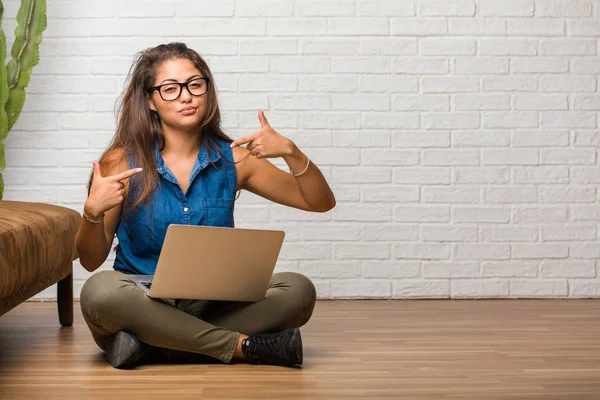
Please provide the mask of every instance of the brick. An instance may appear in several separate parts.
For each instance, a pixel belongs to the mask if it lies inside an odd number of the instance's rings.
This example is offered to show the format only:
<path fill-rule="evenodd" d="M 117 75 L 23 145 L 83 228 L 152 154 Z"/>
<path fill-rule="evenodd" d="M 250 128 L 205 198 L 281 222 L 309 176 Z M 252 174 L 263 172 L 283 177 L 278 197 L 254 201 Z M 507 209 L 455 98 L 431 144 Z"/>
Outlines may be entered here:
<path fill-rule="evenodd" d="M 332 298 L 389 298 L 391 295 L 391 284 L 389 280 L 373 279 L 360 279 L 346 279 L 336 280 L 331 282 L 331 294 Z"/>
<path fill-rule="evenodd" d="M 416 129 L 420 126 L 419 115 L 414 113 L 374 113 L 363 113 L 363 127 L 371 129 Z"/>
<path fill-rule="evenodd" d="M 570 289 L 569 297 L 580 298 L 595 298 L 600 297 L 600 279 L 574 279 L 569 281 L 569 291 Z"/>
<path fill-rule="evenodd" d="M 390 23 L 390 30 L 391 35 L 398 36 L 434 36 L 443 35 L 448 32 L 448 23 L 445 19 L 433 18 L 420 18 L 416 19 L 406 18 L 391 18 Z"/>
<path fill-rule="evenodd" d="M 478 15 L 483 16 L 512 16 L 529 17 L 533 16 L 534 9 L 534 5 L 532 1 L 519 1 L 507 0 L 500 2 L 502 3 L 492 0 L 483 0 L 478 3 Z"/>
<path fill-rule="evenodd" d="M 567 224 L 569 225 L 562 224 L 558 225 L 543 225 L 541 228 L 541 241 L 564 241 L 593 240 L 597 238 L 596 225 L 578 224 Z"/>
<path fill-rule="evenodd" d="M 434 17 L 453 16 L 475 16 L 475 3 L 472 1 L 436 1 L 423 0 L 419 2 L 419 15 Z"/>
<path fill-rule="evenodd" d="M 328 75 L 305 75 L 298 78 L 285 76 L 283 77 L 277 77 L 281 80 L 286 80 L 290 82 L 289 87 L 291 87 L 291 80 L 295 81 L 299 81 L 299 91 L 313 92 L 316 91 L 323 93 L 334 92 L 356 92 L 358 85 L 358 79 L 355 77 Z M 289 85 L 282 85 L 281 89 L 277 86 L 271 89 L 281 91 L 286 89 Z M 242 76 L 240 79 L 240 86 L 242 83 Z M 296 90 L 296 86 L 294 86 L 292 90 Z M 274 79 L 275 84 L 278 82 Z M 272 77 L 268 76 L 269 80 Z"/>
<path fill-rule="evenodd" d="M 365 222 L 386 222 L 392 220 L 392 204 L 337 204 L 333 211 L 334 219 L 338 221 L 344 221 L 348 222 L 352 221 Z"/>
<path fill-rule="evenodd" d="M 450 133 L 447 131 L 433 131 L 430 130 L 426 131 L 406 131 L 393 133 L 392 142 L 393 147 L 425 148 L 446 147 L 450 147 Z"/>
<path fill-rule="evenodd" d="M 329 261 L 319 261 L 305 262 L 301 261 L 298 269 L 300 273 L 312 278 L 344 278 L 359 277 L 361 269 L 360 262 L 356 261 Z"/>
<path fill-rule="evenodd" d="M 568 293 L 568 287 L 566 279 L 558 280 L 553 280 L 527 279 L 521 278 L 523 279 L 515 279 L 510 281 L 510 297 L 531 298 L 539 298 L 548 297 L 552 298 L 559 297 L 565 297 Z"/>
<path fill-rule="evenodd" d="M 399 205 L 394 208 L 394 221 L 399 222 L 450 222 L 450 207 L 442 206 L 411 206 Z"/>
<path fill-rule="evenodd" d="M 555 111 L 551 112 L 541 112 L 541 128 L 596 128 L 596 114 L 592 112 L 572 111 Z"/>
<path fill-rule="evenodd" d="M 269 0 L 255 0 L 251 3 L 243 0 L 235 0 L 235 16 L 240 17 L 292 17 L 294 10 L 294 2 L 283 1 L 274 3 Z"/>
<path fill-rule="evenodd" d="M 447 279 L 429 279 L 425 280 L 421 279 L 405 279 L 393 282 L 392 298 L 449 298 L 450 294 L 450 281 Z"/>
<path fill-rule="evenodd" d="M 568 131 L 558 130 L 513 130 L 512 141 L 514 147 L 534 147 L 557 146 L 568 146 L 569 142 L 569 135 Z"/>
<path fill-rule="evenodd" d="M 567 207 L 550 207 L 546 206 L 528 207 L 519 207 L 521 206 L 512 208 L 512 219 L 514 223 L 529 223 L 552 222 L 565 222 L 569 219 Z"/>
<path fill-rule="evenodd" d="M 483 278 L 481 279 L 455 279 L 451 280 L 451 298 L 482 298 L 507 297 L 509 293 L 509 284 L 508 280 L 500 279 Z"/>
<path fill-rule="evenodd" d="M 600 109 L 600 95 L 571 95 L 572 103 L 572 109 L 577 110 L 586 110 L 591 111 Z"/>
<path fill-rule="evenodd" d="M 511 59 L 511 71 L 518 74 L 525 73 L 566 73 L 569 68 L 569 63 L 567 59 L 558 57 L 520 57 Z"/>
<path fill-rule="evenodd" d="M 508 261 L 504 262 L 500 261 L 501 262 L 483 262 L 481 268 L 481 273 L 483 277 L 504 277 L 508 278 L 517 277 L 534 277 L 538 276 L 538 265 L 536 262 L 518 261 Z"/>
<path fill-rule="evenodd" d="M 447 93 L 470 92 L 475 92 L 479 91 L 479 78 L 471 77 L 424 77 L 422 80 L 422 89 L 423 93 Z"/>
<path fill-rule="evenodd" d="M 427 130 L 432 129 L 472 129 L 480 127 L 480 121 L 479 114 L 474 112 L 454 112 L 444 113 L 441 112 L 437 113 L 426 113 L 422 114 L 422 127 Z"/>
<path fill-rule="evenodd" d="M 600 184 L 600 168 L 596 167 L 573 167 L 572 170 L 572 182 L 579 184 Z"/>
<path fill-rule="evenodd" d="M 454 59 L 454 72 L 461 74 L 509 74 L 509 58 L 489 57 L 476 57 L 472 58 L 466 57 L 463 57 Z"/>
<path fill-rule="evenodd" d="M 560 258 L 568 258 L 568 245 L 559 243 L 543 244 L 545 243 L 527 244 L 523 243 L 521 244 L 511 244 L 511 250 L 512 258 L 517 259 L 537 259 Z"/>
<path fill-rule="evenodd" d="M 573 73 L 586 74 L 600 74 L 600 57 L 586 57 L 582 58 L 574 57 L 572 60 L 572 65 L 571 70 Z"/>
<path fill-rule="evenodd" d="M 328 27 L 327 20 L 326 18 L 318 18 L 313 17 L 309 18 L 276 18 L 268 19 L 266 23 L 266 31 L 269 36 L 321 36 L 326 35 Z"/>
<path fill-rule="evenodd" d="M 487 242 L 533 242 L 538 240 L 538 226 L 482 226 L 480 229 L 481 240 Z"/>
<path fill-rule="evenodd" d="M 443 74 L 449 72 L 449 64 L 447 58 L 431 57 L 422 58 L 414 57 L 409 58 L 398 58 L 394 60 L 393 66 L 393 70 L 395 73 L 424 75 L 431 74 Z"/>
<path fill-rule="evenodd" d="M 359 86 L 361 92 L 375 92 L 380 93 L 384 92 L 399 93 L 414 93 L 418 92 L 418 81 L 416 77 L 401 77 L 379 76 L 364 76 L 360 78 Z"/>
<path fill-rule="evenodd" d="M 482 152 L 482 165 L 536 165 L 538 162 L 538 151 L 535 149 L 484 149 Z"/>
<path fill-rule="evenodd" d="M 363 36 L 378 35 L 388 35 L 390 28 L 388 18 L 370 17 L 353 18 L 351 17 L 330 17 L 328 20 L 328 34 L 332 36 L 352 36 L 359 35 Z"/>
<path fill-rule="evenodd" d="M 467 263 L 445 262 L 425 262 L 423 265 L 423 277 L 428 278 L 475 278 L 480 276 L 478 263 Z"/>
<path fill-rule="evenodd" d="M 538 128 L 538 113 L 529 111 L 512 111 L 508 112 L 498 111 L 482 111 L 482 128 Z"/>
<path fill-rule="evenodd" d="M 353 260 L 360 259 L 390 259 L 390 244 L 374 243 L 358 243 L 341 243 L 333 245 L 333 251 L 335 259 L 342 260 L 349 259 Z"/>
<path fill-rule="evenodd" d="M 540 149 L 540 160 L 541 164 L 552 165 L 579 165 L 594 164 L 596 161 L 596 152 L 592 149 Z"/>
<path fill-rule="evenodd" d="M 422 259 L 426 260 L 449 259 L 450 255 L 450 248 L 448 244 L 430 243 L 403 243 L 394 245 L 394 254 L 397 259 Z"/>
<path fill-rule="evenodd" d="M 566 95 L 548 95 L 516 94 L 513 98 L 513 109 L 518 110 L 568 110 L 568 99 Z"/>
<path fill-rule="evenodd" d="M 361 38 L 360 45 L 360 54 L 365 55 L 416 55 L 418 50 L 417 45 L 417 40 L 410 38 Z"/>
<path fill-rule="evenodd" d="M 361 229 L 361 236 L 364 241 L 392 241 L 396 242 L 401 241 L 413 241 L 418 239 L 419 235 L 417 226 L 411 225 L 387 224 L 381 224 L 379 225 L 373 225 L 363 226 Z"/>
<path fill-rule="evenodd" d="M 600 221 L 600 207 L 596 206 L 577 206 L 572 208 L 571 212 L 573 221 Z"/>
<path fill-rule="evenodd" d="M 450 111 L 450 95 L 412 95 L 408 94 L 406 95 L 396 95 L 393 102 L 394 106 L 394 110 L 399 111 Z"/>
<path fill-rule="evenodd" d="M 504 19 L 494 18 L 481 18 L 451 18 L 449 21 L 449 33 L 453 35 L 482 36 L 504 36 L 507 32 L 506 27 L 506 23 Z"/>
<path fill-rule="evenodd" d="M 379 186 L 375 187 L 371 186 L 364 186 L 361 189 L 361 197 L 363 202 L 389 202 L 396 203 L 400 202 L 404 203 L 409 202 L 419 202 L 419 190 L 417 186 L 410 187 L 406 186 L 393 186 L 385 187 Z"/>
<path fill-rule="evenodd" d="M 510 254 L 510 246 L 507 244 L 456 244 L 454 247 L 454 255 L 456 260 L 505 260 L 509 258 Z"/>
<path fill-rule="evenodd" d="M 320 16 L 326 17 L 343 16 L 351 16 L 356 15 L 356 5 L 354 2 L 350 2 L 343 0 L 306 0 L 296 5 L 296 14 L 303 17 Z"/>
<path fill-rule="evenodd" d="M 538 87 L 537 78 L 525 76 L 498 76 L 482 77 L 482 89 L 485 91 L 537 91 Z"/>
<path fill-rule="evenodd" d="M 476 52 L 476 43 L 475 39 L 436 38 L 422 38 L 419 43 L 419 54 L 427 56 L 429 55 L 433 56 L 442 55 L 474 55 Z"/>
<path fill-rule="evenodd" d="M 420 270 L 420 262 L 409 262 L 387 261 L 376 261 L 364 260 L 362 267 L 362 276 L 366 278 L 376 278 L 399 279 L 419 277 L 421 275 Z"/>
<path fill-rule="evenodd" d="M 452 208 L 452 221 L 455 222 L 480 223 L 508 223 L 510 219 L 510 209 L 501 207 L 481 207 L 475 206 L 461 207 L 457 206 Z"/>
<path fill-rule="evenodd" d="M 558 0 L 553 1 L 547 0 L 535 0 L 535 16 L 544 17 L 590 17 L 592 14 L 592 4 L 588 1 L 581 1 L 579 0 L 566 2 Z"/>
<path fill-rule="evenodd" d="M 448 225 L 436 225 L 428 224 L 419 226 L 419 235 L 422 241 L 427 242 L 476 242 L 478 238 L 478 234 L 477 227 L 454 226 Z"/>
<path fill-rule="evenodd" d="M 540 42 L 540 55 L 584 55 L 596 55 L 596 44 L 594 40 L 590 39 L 542 39 Z"/>
<path fill-rule="evenodd" d="M 333 57 L 331 60 L 331 72 L 336 73 L 363 73 L 374 74 L 379 73 L 384 74 L 390 72 L 391 66 L 388 58 L 378 57 Z"/>
<path fill-rule="evenodd" d="M 514 183 L 521 184 L 530 184 L 553 183 L 569 183 L 569 171 L 567 167 L 539 167 L 536 166 L 532 167 L 521 167 L 513 169 L 513 177 Z"/>
<path fill-rule="evenodd" d="M 540 265 L 540 277 L 545 278 L 588 278 L 597 276 L 596 275 L 595 261 L 543 261 Z"/>
<path fill-rule="evenodd" d="M 540 89 L 544 92 L 596 92 L 596 78 L 589 76 L 570 76 L 552 77 L 546 76 L 540 78 Z"/>
<path fill-rule="evenodd" d="M 397 184 L 450 184 L 450 170 L 446 168 L 426 167 L 421 167 L 409 168 L 403 167 L 396 170 L 394 181 Z"/>
<path fill-rule="evenodd" d="M 418 165 L 419 155 L 417 150 L 382 150 L 364 149 L 361 155 L 362 161 L 362 165 L 369 166 L 388 166 L 411 165 Z"/>
<path fill-rule="evenodd" d="M 522 186 L 518 187 L 496 187 L 484 188 L 483 196 L 484 202 L 493 204 L 512 203 L 533 203 L 538 202 L 538 192 L 536 188 L 527 186 Z"/>
<path fill-rule="evenodd" d="M 359 0 L 357 9 L 359 16 L 370 17 L 388 16 L 392 17 L 395 16 L 415 16 L 414 4 L 411 2 L 390 2 L 386 0 Z"/>
<path fill-rule="evenodd" d="M 510 170 L 507 168 L 502 168 L 482 167 L 479 166 L 475 167 L 463 167 L 455 168 L 453 172 L 453 182 L 460 184 L 507 184 L 510 180 Z"/>
<path fill-rule="evenodd" d="M 593 242 L 589 243 L 581 242 L 569 244 L 569 253 L 571 258 L 576 259 L 595 259 L 600 258 L 600 248 L 597 244 Z"/>
<path fill-rule="evenodd" d="M 486 130 L 478 131 L 480 130 L 467 130 L 463 131 L 459 130 L 452 130 L 452 144 L 456 147 L 508 147 L 510 143 L 510 134 L 508 131 Z"/>
<path fill-rule="evenodd" d="M 479 165 L 480 162 L 479 157 L 479 152 L 476 150 L 423 150 L 422 152 L 423 162 L 422 160 L 423 165 L 436 166 L 470 165 Z"/>
<path fill-rule="evenodd" d="M 531 56 L 537 54 L 538 43 L 537 40 L 529 39 L 497 38 L 483 38 L 479 40 L 479 54 L 485 56 Z"/>
<path fill-rule="evenodd" d="M 589 188 L 577 188 L 547 187 L 542 187 L 540 190 L 540 202 L 545 203 L 578 203 L 593 202 L 596 197 L 596 190 Z"/>
<path fill-rule="evenodd" d="M 363 148 L 378 147 L 389 147 L 390 143 L 390 134 L 386 132 L 362 130 L 360 131 L 354 131 L 336 130 L 333 134 L 333 142 L 334 146 Z"/>
<path fill-rule="evenodd" d="M 463 187 L 450 187 L 448 188 L 442 187 L 427 186 L 423 188 L 422 198 L 422 202 L 427 203 L 478 203 L 480 200 L 480 192 L 479 188 Z"/>
<path fill-rule="evenodd" d="M 337 183 L 387 183 L 391 182 L 391 171 L 389 168 L 375 167 L 345 167 L 341 168 L 333 169 L 332 175 L 333 181 Z"/>
<path fill-rule="evenodd" d="M 346 110 L 369 111 L 386 111 L 390 110 L 390 95 L 372 94 L 362 94 L 358 95 L 342 94 L 333 95 L 332 102 L 334 110 Z M 313 102 L 309 101 L 307 106 L 311 106 Z M 318 103 L 316 103 L 313 108 L 318 108 Z M 311 95 L 307 96 L 313 96 L 317 98 L 317 96 Z"/>
<path fill-rule="evenodd" d="M 507 27 L 508 35 L 523 36 L 564 36 L 565 32 L 565 25 L 564 21 L 550 18 L 548 19 L 537 18 L 529 19 L 522 19 L 509 19 L 507 22 Z M 503 4 L 499 4 L 497 5 L 506 6 Z"/>

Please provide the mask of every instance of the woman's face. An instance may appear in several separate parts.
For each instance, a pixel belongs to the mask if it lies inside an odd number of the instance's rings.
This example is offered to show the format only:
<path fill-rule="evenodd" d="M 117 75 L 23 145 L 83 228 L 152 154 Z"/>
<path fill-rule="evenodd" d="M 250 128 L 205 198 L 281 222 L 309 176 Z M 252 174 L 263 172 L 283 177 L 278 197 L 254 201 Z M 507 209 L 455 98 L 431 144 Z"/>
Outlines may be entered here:
<path fill-rule="evenodd" d="M 200 94 L 206 90 L 207 81 L 200 79 L 202 75 L 192 62 L 186 59 L 173 59 L 165 61 L 158 67 L 154 81 L 153 86 L 165 85 L 160 90 L 154 90 L 149 97 L 149 105 L 151 109 L 156 111 L 160 117 L 162 124 L 175 129 L 188 130 L 194 129 L 199 123 L 207 110 L 207 93 L 195 97 L 192 93 Z M 185 83 L 189 81 L 189 86 L 181 88 L 175 83 Z M 175 98 L 179 92 L 179 97 Z"/>

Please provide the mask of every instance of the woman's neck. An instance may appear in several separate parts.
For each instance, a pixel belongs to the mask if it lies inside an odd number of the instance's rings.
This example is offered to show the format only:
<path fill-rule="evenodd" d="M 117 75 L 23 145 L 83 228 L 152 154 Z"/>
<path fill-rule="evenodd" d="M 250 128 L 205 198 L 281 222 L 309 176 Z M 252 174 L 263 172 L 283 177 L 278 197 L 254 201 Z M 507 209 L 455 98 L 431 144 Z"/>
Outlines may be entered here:
<path fill-rule="evenodd" d="M 163 131 L 165 138 L 165 146 L 162 153 L 167 153 L 175 155 L 179 158 L 195 157 L 198 153 L 200 145 L 199 144 L 199 139 L 197 133 L 178 130 L 163 126 Z"/>

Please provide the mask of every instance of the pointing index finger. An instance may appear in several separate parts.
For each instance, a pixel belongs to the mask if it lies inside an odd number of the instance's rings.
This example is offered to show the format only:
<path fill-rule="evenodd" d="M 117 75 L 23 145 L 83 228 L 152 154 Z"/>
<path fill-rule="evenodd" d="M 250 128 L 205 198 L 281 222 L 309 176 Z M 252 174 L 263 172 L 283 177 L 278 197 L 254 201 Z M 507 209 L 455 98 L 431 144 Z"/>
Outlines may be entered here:
<path fill-rule="evenodd" d="M 142 168 L 134 168 L 112 176 L 109 178 L 115 181 L 120 181 L 130 177 L 142 171 Z"/>
<path fill-rule="evenodd" d="M 254 140 L 258 137 L 259 133 L 258 132 L 251 135 L 244 137 L 238 139 L 233 141 L 230 146 L 231 147 L 239 146 L 246 143 L 250 142 Z"/>

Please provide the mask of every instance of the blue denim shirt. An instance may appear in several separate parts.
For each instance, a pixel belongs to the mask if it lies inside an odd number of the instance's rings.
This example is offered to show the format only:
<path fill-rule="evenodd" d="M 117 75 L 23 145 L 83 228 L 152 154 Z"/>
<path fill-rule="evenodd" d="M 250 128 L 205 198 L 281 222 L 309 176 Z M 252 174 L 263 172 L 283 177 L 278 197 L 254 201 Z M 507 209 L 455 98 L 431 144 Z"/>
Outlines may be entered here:
<path fill-rule="evenodd" d="M 123 273 L 154 275 L 160 252 L 165 238 L 167 227 L 171 224 L 182 224 L 229 227 L 234 227 L 233 211 L 237 184 L 237 177 L 231 149 L 228 142 L 217 140 L 217 145 L 227 160 L 223 159 L 219 153 L 202 146 L 191 172 L 188 191 L 184 194 L 175 176 L 165 163 L 156 142 L 155 153 L 159 183 L 150 198 L 149 204 L 143 204 L 119 222 L 116 232 L 118 240 L 114 269 Z M 135 160 L 130 160 L 130 168 L 134 168 Z"/>

